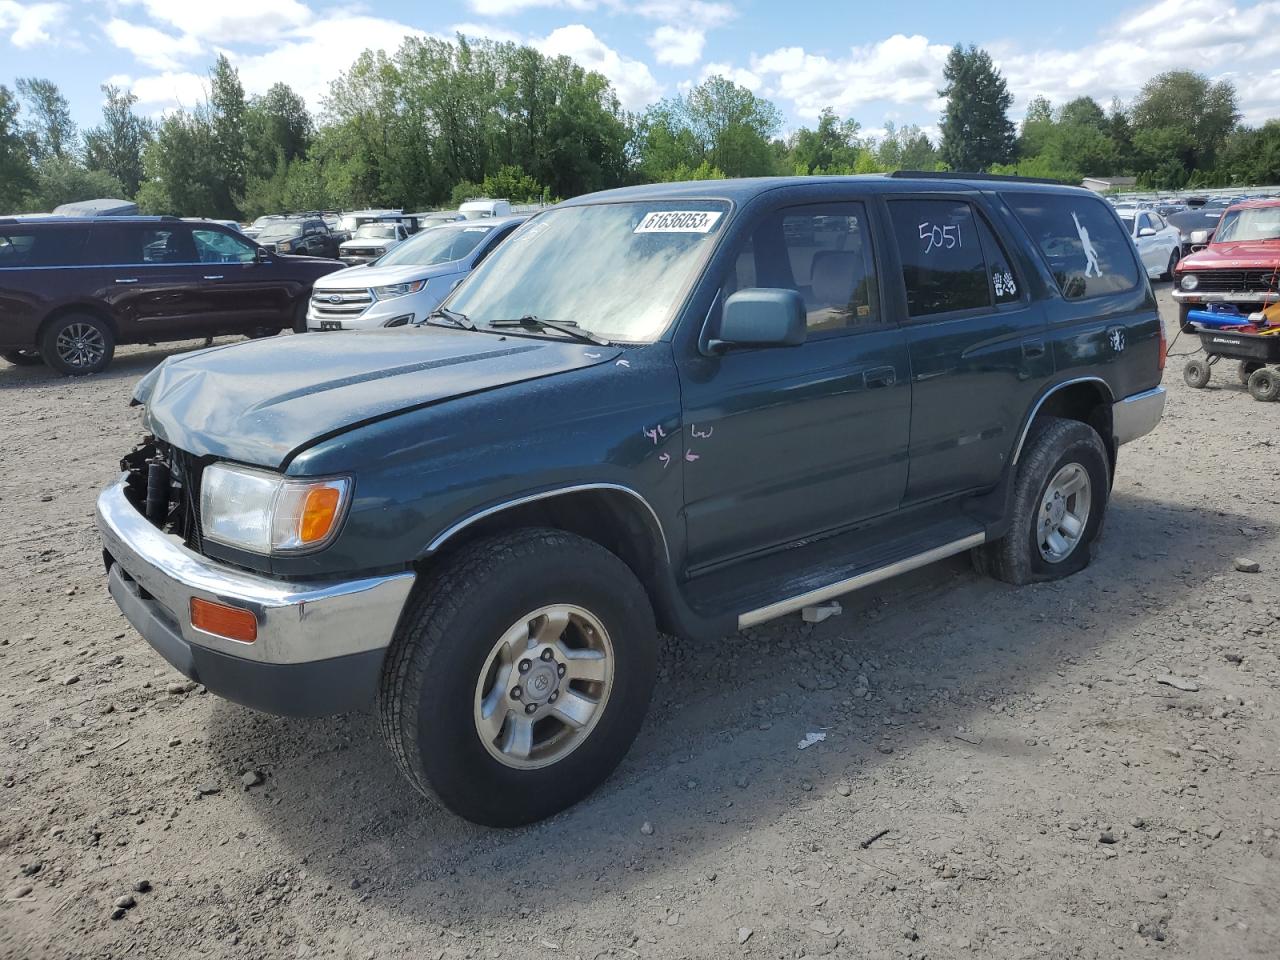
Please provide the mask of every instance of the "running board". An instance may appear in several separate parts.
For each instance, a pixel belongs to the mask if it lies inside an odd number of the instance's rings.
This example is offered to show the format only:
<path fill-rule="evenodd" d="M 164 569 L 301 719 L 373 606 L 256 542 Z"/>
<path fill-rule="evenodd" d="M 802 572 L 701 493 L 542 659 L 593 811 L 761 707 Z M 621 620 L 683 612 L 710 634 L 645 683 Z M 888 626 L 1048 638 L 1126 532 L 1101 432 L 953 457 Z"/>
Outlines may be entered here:
<path fill-rule="evenodd" d="M 952 556 L 981 545 L 987 540 L 984 532 L 971 535 L 831 584 L 739 615 L 738 630 L 745 629 L 862 588 L 872 585 Z"/>

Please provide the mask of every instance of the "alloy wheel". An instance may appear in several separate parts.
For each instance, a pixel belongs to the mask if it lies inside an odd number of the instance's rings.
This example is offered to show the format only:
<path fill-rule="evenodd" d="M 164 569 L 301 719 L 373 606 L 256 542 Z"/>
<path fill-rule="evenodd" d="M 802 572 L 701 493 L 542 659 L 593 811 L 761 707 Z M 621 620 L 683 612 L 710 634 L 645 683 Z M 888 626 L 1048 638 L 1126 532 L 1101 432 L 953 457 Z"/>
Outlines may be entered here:
<path fill-rule="evenodd" d="M 1042 558 L 1049 563 L 1059 563 L 1071 555 L 1082 539 L 1088 522 L 1091 503 L 1091 483 L 1087 470 L 1080 463 L 1068 463 L 1059 469 L 1050 481 L 1042 498 L 1042 504 L 1037 516 L 1037 542 Z"/>
<path fill-rule="evenodd" d="M 106 352 L 106 343 L 101 331 L 92 324 L 83 322 L 70 323 L 57 334 L 56 347 L 59 358 L 69 366 L 79 369 L 91 368 L 101 362 Z"/>

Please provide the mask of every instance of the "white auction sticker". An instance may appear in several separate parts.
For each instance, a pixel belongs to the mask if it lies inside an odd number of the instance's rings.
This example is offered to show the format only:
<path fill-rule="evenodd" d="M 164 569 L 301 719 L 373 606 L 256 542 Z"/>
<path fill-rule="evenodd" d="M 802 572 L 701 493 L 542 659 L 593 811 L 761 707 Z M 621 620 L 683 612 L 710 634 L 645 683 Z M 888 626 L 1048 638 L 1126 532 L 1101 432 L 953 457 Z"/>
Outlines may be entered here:
<path fill-rule="evenodd" d="M 633 233 L 708 233 L 723 214 L 719 211 L 659 211 L 646 214 L 635 228 Z"/>

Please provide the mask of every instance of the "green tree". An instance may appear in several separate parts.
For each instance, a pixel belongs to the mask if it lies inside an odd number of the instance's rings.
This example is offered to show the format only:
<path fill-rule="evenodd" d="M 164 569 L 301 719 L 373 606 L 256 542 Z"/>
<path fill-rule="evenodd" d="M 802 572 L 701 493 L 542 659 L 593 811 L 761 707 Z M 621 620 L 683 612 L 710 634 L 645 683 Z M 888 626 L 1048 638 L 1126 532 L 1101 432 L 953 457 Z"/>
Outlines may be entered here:
<path fill-rule="evenodd" d="M 166 116 L 157 129 L 155 137 L 144 153 L 144 180 L 135 199 L 144 213 L 184 216 L 224 216 L 226 192 L 216 148 L 214 128 L 206 105 L 190 110 L 179 110 Z"/>
<path fill-rule="evenodd" d="M 0 215 L 17 212 L 26 209 L 30 191 L 34 184 L 34 171 L 27 143 L 20 131 L 17 120 L 18 102 L 8 87 L 0 84 Z"/>
<path fill-rule="evenodd" d="M 1107 117 L 1101 106 L 1092 97 L 1082 96 L 1068 102 L 1061 108 L 1057 120 L 1064 125 L 1091 127 L 1106 134 L 1108 128 Z"/>
<path fill-rule="evenodd" d="M 1171 160 L 1179 163 L 1187 176 L 1194 170 L 1212 168 L 1219 148 L 1239 122 L 1236 90 L 1229 80 L 1212 83 L 1204 75 L 1190 71 L 1170 71 L 1156 76 L 1145 84 L 1133 105 L 1131 115 L 1134 148 L 1140 171 L 1153 171 L 1158 167 L 1165 171 L 1164 179 L 1172 175 Z"/>
<path fill-rule="evenodd" d="M 544 195 L 544 188 L 518 166 L 504 165 L 494 173 L 486 176 L 481 186 L 481 193 L 485 196 L 493 198 L 504 198 L 519 202 L 536 201 Z"/>
<path fill-rule="evenodd" d="M 154 125 L 148 119 L 140 117 L 132 111 L 138 99 L 129 91 L 107 84 L 100 87 L 107 100 L 103 107 L 103 124 L 85 131 L 85 164 L 90 170 L 104 172 L 120 183 L 123 197 L 134 198 L 142 182 L 143 172 L 142 155 L 153 134 Z"/>
<path fill-rule="evenodd" d="M 816 129 L 800 128 L 788 138 L 789 166 L 802 175 L 830 172 L 836 168 L 855 165 L 862 144 L 859 137 L 860 125 L 853 119 L 839 120 L 831 107 L 827 107 L 821 112 Z"/>
<path fill-rule="evenodd" d="M 36 78 L 18 78 L 17 91 L 28 115 L 23 129 L 33 160 L 38 164 L 49 158 L 66 158 L 76 153 L 76 127 L 71 117 L 69 104 L 56 85 L 49 80 Z"/>
<path fill-rule="evenodd" d="M 274 172 L 278 158 L 282 156 L 287 163 L 305 156 L 309 150 L 314 131 L 313 121 L 302 97 L 285 83 L 275 83 L 264 95 L 251 98 L 246 105 L 244 113 L 244 130 L 246 157 L 246 176 L 260 176 Z"/>
<path fill-rule="evenodd" d="M 72 157 L 49 157 L 37 167 L 33 206 L 44 211 L 49 211 L 62 204 L 100 198 L 120 198 L 125 192 L 119 180 L 108 172 L 100 169 L 89 169 Z"/>
<path fill-rule="evenodd" d="M 244 92 L 238 73 L 224 55 L 220 53 L 210 74 L 211 84 L 208 111 L 213 137 L 213 154 L 217 164 L 218 176 L 211 185 L 215 199 L 212 215 L 223 218 L 233 218 L 239 215 L 238 204 L 243 196 L 246 184 L 247 142 L 245 123 L 247 108 Z"/>
<path fill-rule="evenodd" d="M 944 66 L 944 78 L 948 84 L 938 93 L 948 101 L 941 121 L 942 133 L 941 157 L 952 170 L 971 172 L 986 171 L 992 164 L 1010 162 L 1014 153 L 1014 127 L 1007 114 L 1012 98 L 1004 79 L 994 66 L 989 53 L 972 45 L 967 50 L 957 44 L 951 51 Z"/>
<path fill-rule="evenodd" d="M 875 156 L 877 164 L 884 171 L 900 170 L 931 171 L 938 169 L 940 162 L 938 149 L 924 132 L 916 125 L 909 125 L 899 128 L 889 122 L 885 134 L 876 145 Z"/>

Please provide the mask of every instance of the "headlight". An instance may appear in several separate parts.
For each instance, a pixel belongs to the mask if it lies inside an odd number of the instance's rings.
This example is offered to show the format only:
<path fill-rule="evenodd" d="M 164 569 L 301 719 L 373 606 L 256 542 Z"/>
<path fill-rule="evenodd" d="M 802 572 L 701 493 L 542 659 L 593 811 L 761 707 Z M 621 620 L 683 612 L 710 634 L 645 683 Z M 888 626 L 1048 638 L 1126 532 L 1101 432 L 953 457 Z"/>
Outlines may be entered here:
<path fill-rule="evenodd" d="M 1198 287 L 1198 276 L 1192 273 L 1189 273 L 1182 276 L 1180 281 L 1180 285 L 1183 290 L 1192 291 Z"/>
<path fill-rule="evenodd" d="M 289 241 L 279 241 L 276 246 L 278 252 L 289 252 L 292 248 L 292 243 Z"/>
<path fill-rule="evenodd" d="M 374 294 L 380 301 L 417 293 L 424 289 L 428 281 L 424 279 L 405 283 L 392 284 L 373 288 Z"/>
<path fill-rule="evenodd" d="M 216 542 L 260 554 L 309 552 L 327 545 L 340 528 L 349 499 L 352 479 L 345 477 L 311 480 L 292 479 L 270 472 L 215 463 L 204 470 L 202 478 L 201 513 L 203 535 Z"/>

